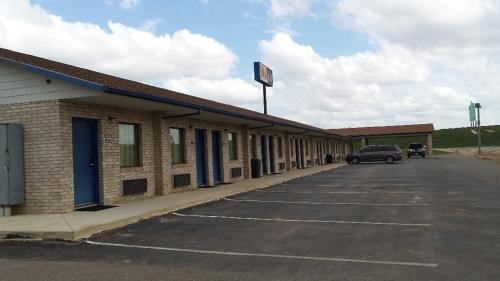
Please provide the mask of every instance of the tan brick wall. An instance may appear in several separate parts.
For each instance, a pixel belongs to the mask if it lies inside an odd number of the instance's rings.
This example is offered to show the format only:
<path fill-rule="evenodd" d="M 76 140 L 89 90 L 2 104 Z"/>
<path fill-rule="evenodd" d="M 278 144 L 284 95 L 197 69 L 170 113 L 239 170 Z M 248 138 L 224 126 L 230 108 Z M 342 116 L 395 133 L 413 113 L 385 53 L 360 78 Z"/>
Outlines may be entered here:
<path fill-rule="evenodd" d="M 98 123 L 99 157 L 101 204 L 115 204 L 129 201 L 141 198 L 146 198 L 154 196 L 156 190 L 154 148 L 153 118 L 152 114 L 127 111 L 118 108 L 84 104 L 67 102 L 60 102 L 60 123 L 63 134 L 62 150 L 64 153 L 64 161 L 68 167 L 72 167 L 73 163 L 72 147 L 72 118 L 76 117 L 81 118 L 97 119 Z M 141 158 L 139 167 L 130 167 L 124 168 L 120 167 L 119 126 L 120 123 L 129 123 L 138 124 L 140 129 L 139 137 L 140 137 Z M 142 195 L 128 196 L 122 196 L 122 180 L 139 179 L 146 178 L 148 183 L 148 192 Z M 73 174 L 71 169 L 69 179 L 65 184 L 69 190 L 73 190 Z M 110 139 L 110 143 L 105 143 L 105 138 Z"/>
<path fill-rule="evenodd" d="M 62 145 L 63 141 L 58 119 L 59 109 L 57 101 L 23 103 L 12 105 L 0 105 L 0 123 L 17 123 L 23 125 L 24 137 L 25 191 L 25 204 L 13 208 L 13 213 L 61 213 L 70 210 L 73 203 L 73 194 L 71 190 L 65 186 L 72 168 L 62 161 L 64 153 L 59 149 Z"/>
<path fill-rule="evenodd" d="M 266 138 L 266 165 L 267 169 L 265 174 L 270 174 L 271 170 L 270 153 L 272 153 L 274 157 L 274 167 L 275 173 L 286 171 L 286 156 L 287 152 L 286 141 L 285 133 L 279 131 L 267 129 L 250 129 L 248 134 L 251 135 L 252 134 L 256 136 L 257 140 L 257 159 L 262 160 L 262 155 L 261 151 L 262 147 L 261 137 L 264 135 Z M 279 157 L 278 148 L 278 139 L 280 136 L 282 139 L 282 150 L 283 152 L 281 157 Z M 269 151 L 269 137 L 271 136 L 273 140 L 273 151 Z M 285 163 L 285 169 L 280 171 L 279 167 L 279 163 Z M 249 139 L 248 144 L 249 154 L 251 151 L 251 144 Z"/>
<path fill-rule="evenodd" d="M 266 144 L 269 145 L 269 135 L 274 139 L 274 151 L 267 150 L 267 173 L 270 173 L 269 153 L 273 153 L 275 161 L 275 171 L 280 172 L 278 163 L 285 163 L 286 170 L 290 170 L 290 162 L 295 159 L 290 150 L 290 139 L 300 139 L 309 141 L 309 155 L 304 155 L 304 163 L 315 158 L 315 143 L 322 138 L 314 138 L 301 134 L 290 134 L 270 129 L 251 129 L 241 126 L 205 121 L 198 118 L 164 118 L 162 113 L 137 112 L 114 107 L 64 101 L 50 101 L 46 102 L 35 102 L 4 106 L 0 106 L 0 123 L 19 123 L 24 125 L 26 203 L 13 209 L 15 213 L 60 213 L 69 212 L 74 209 L 74 201 L 72 127 L 72 118 L 88 118 L 97 120 L 98 126 L 99 154 L 99 182 L 101 204 L 116 204 L 149 197 L 193 189 L 197 187 L 195 128 L 206 129 L 206 161 L 208 185 L 214 185 L 212 161 L 212 130 L 221 132 L 221 165 L 222 182 L 228 183 L 242 180 L 250 177 L 250 165 L 251 151 L 250 134 L 255 134 L 257 138 L 257 158 L 261 159 L 261 136 L 266 135 Z M 125 168 L 120 167 L 119 123 L 131 123 L 138 124 L 140 128 L 141 164 L 139 167 Z M 185 155 L 186 163 L 173 165 L 171 161 L 170 132 L 171 127 L 183 128 L 185 136 Z M 146 178 L 148 182 L 148 192 L 142 195 L 130 196 L 122 196 L 122 180 Z M 237 133 L 238 159 L 229 161 L 228 132 Z M 173 188 L 173 175 L 189 173 L 191 178 L 191 185 L 183 188 Z M 231 168 L 242 168 L 242 177 L 231 178 Z M 282 138 L 283 146 L 283 155 L 278 157 L 278 138 Z M 345 147 L 343 143 L 338 143 L 339 152 Z M 104 140 L 109 139 L 109 143 Z"/>

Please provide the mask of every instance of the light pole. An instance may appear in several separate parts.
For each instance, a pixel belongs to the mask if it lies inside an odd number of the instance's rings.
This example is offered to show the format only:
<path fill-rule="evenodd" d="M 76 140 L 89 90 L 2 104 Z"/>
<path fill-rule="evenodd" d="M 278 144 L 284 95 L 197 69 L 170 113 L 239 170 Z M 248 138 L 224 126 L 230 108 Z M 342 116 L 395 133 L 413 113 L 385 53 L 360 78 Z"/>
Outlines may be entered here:
<path fill-rule="evenodd" d="M 480 132 L 481 127 L 480 114 L 480 110 L 481 106 L 480 103 L 475 103 L 475 108 L 477 108 L 477 126 L 478 144 L 478 155 L 481 155 L 481 130 Z"/>

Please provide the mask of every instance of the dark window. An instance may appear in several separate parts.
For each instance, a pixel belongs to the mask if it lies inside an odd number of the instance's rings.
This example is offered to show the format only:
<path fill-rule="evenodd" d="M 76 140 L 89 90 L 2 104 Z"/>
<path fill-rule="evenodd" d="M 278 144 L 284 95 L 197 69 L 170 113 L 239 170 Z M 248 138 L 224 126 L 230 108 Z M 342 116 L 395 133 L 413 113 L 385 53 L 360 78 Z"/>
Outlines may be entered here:
<path fill-rule="evenodd" d="M 363 153 L 369 152 L 373 152 L 375 148 L 374 146 L 367 146 L 363 148 L 359 151 L 361 152 L 365 152 Z"/>
<path fill-rule="evenodd" d="M 180 128 L 170 128 L 170 136 L 171 150 L 171 154 L 172 164 L 181 164 L 185 163 L 184 139 L 184 130 Z"/>
<path fill-rule="evenodd" d="M 423 147 L 423 145 L 421 144 L 410 144 L 409 147 L 411 149 L 422 149 Z"/>
<path fill-rule="evenodd" d="M 237 138 L 237 137 L 236 133 L 228 133 L 228 140 L 229 152 L 229 156 L 230 160 L 237 160 L 238 158 Z"/>
<path fill-rule="evenodd" d="M 283 157 L 283 149 L 282 138 L 280 137 L 278 137 L 278 156 L 279 158 Z"/>
<path fill-rule="evenodd" d="M 139 125 L 135 124 L 131 124 L 119 123 L 119 134 L 120 156 L 120 167 L 136 167 L 140 165 L 139 156 L 140 151 L 139 142 Z"/>
<path fill-rule="evenodd" d="M 393 145 L 383 145 L 385 146 L 380 146 L 379 149 L 379 151 L 397 151 L 398 149 L 398 147 Z"/>

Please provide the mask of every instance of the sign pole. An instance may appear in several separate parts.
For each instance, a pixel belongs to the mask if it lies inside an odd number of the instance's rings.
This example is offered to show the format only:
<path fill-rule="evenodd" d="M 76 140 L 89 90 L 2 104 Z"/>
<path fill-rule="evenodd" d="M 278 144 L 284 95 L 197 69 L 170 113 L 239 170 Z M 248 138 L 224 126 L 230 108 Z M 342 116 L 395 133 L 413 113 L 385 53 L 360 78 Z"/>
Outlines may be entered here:
<path fill-rule="evenodd" d="M 480 110 L 481 106 L 480 103 L 476 103 L 475 106 L 477 108 L 477 112 L 478 116 L 477 123 L 478 141 L 478 155 L 481 155 L 481 133 L 480 129 L 481 129 L 480 114 Z"/>
<path fill-rule="evenodd" d="M 254 62 L 254 78 L 255 80 L 263 85 L 263 96 L 264 110 L 264 114 L 267 115 L 267 98 L 266 87 L 272 87 L 273 85 L 273 75 L 272 70 L 263 64 L 259 62 Z"/>
<path fill-rule="evenodd" d="M 266 86 L 267 85 L 263 84 L 263 94 L 264 110 L 264 114 L 267 115 L 267 99 L 266 90 Z"/>

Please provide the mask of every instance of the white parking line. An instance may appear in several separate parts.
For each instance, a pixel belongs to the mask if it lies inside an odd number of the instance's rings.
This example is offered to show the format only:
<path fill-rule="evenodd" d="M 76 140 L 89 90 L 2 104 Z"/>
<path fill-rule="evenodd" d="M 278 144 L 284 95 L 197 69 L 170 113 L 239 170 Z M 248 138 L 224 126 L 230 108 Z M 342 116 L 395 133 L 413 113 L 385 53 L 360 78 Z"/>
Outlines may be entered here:
<path fill-rule="evenodd" d="M 420 193 L 417 191 L 372 191 L 368 192 L 352 191 L 322 191 L 318 192 L 310 191 L 293 191 L 283 190 L 285 191 L 279 190 L 256 190 L 254 191 L 265 193 L 282 193 L 303 194 L 360 194 L 377 193 L 398 194 L 411 194 Z"/>
<path fill-rule="evenodd" d="M 270 254 L 249 253 L 220 251 L 199 250 L 179 248 L 164 247 L 148 246 L 132 245 L 116 243 L 110 243 L 91 241 L 87 240 L 86 243 L 92 245 L 137 249 L 141 249 L 176 252 L 193 253 L 203 254 L 220 255 L 235 256 L 254 257 L 277 258 L 285 259 L 304 260 L 335 262 L 362 263 L 369 264 L 392 265 L 408 266 L 427 267 L 437 267 L 438 263 L 403 262 L 401 261 L 389 261 L 371 260 L 357 259 L 337 258 L 323 257 L 301 256 L 290 255 Z"/>
<path fill-rule="evenodd" d="M 222 198 L 223 200 L 239 202 L 248 202 L 269 203 L 273 203 L 294 204 L 317 205 L 350 205 L 373 206 L 427 206 L 430 204 L 420 203 L 361 203 L 355 202 L 357 203 L 347 202 L 318 202 L 296 201 L 290 201 L 268 200 L 262 200 L 244 199 L 240 199 Z"/>
<path fill-rule="evenodd" d="M 410 181 L 415 182 L 415 180 L 403 178 L 398 179 L 398 178 L 382 179 L 372 178 L 368 178 L 370 179 L 374 179 L 382 181 Z"/>
<path fill-rule="evenodd" d="M 314 193 L 321 194 L 361 194 L 370 193 L 368 192 L 353 192 L 349 191 L 329 192 L 320 192 L 302 191 L 290 191 L 272 190 L 256 190 L 257 192 L 268 193 L 287 193 L 306 194 L 316 194 Z"/>
<path fill-rule="evenodd" d="M 364 222 L 350 221 L 328 220 L 312 220 L 290 219 L 279 219 L 261 218 L 241 217 L 227 216 L 207 215 L 193 214 L 189 214 L 171 213 L 174 215 L 184 217 L 210 218 L 217 219 L 245 220 L 250 221 L 264 221 L 287 222 L 292 222 L 315 223 L 319 223 L 342 224 L 354 224 L 377 225 L 404 226 L 421 227 L 430 227 L 432 224 L 412 223 L 396 223 L 374 222 Z"/>
<path fill-rule="evenodd" d="M 391 183 L 387 184 L 325 184 L 315 185 L 313 186 L 322 187 L 379 187 L 401 186 L 416 186 L 416 184 L 402 184 Z"/>

